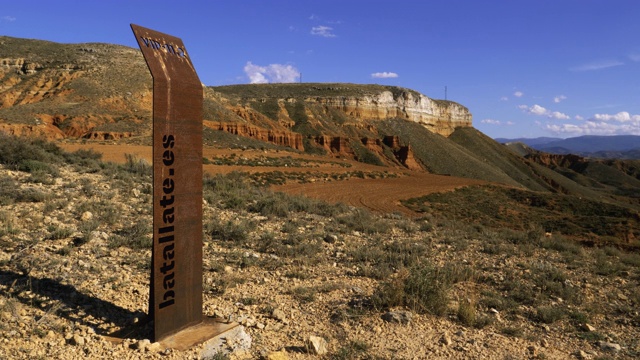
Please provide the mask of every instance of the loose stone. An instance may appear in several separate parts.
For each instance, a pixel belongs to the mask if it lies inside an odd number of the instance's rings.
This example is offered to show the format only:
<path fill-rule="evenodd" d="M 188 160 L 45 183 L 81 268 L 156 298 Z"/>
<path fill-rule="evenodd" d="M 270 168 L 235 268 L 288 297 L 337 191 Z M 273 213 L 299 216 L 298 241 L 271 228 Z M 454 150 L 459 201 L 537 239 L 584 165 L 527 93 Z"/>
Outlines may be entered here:
<path fill-rule="evenodd" d="M 312 335 L 308 338 L 307 343 L 307 348 L 310 353 L 317 355 L 323 355 L 327 353 L 328 351 L 327 346 L 328 346 L 326 341 L 324 338 Z"/>

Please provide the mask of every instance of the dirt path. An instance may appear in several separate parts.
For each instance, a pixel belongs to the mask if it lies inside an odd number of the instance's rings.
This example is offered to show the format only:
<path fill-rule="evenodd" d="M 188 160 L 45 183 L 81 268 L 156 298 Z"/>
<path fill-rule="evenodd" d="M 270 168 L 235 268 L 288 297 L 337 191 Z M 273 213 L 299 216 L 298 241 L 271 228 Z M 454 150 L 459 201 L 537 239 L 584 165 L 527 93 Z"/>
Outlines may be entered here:
<path fill-rule="evenodd" d="M 417 216 L 417 214 L 401 205 L 401 200 L 422 196 L 436 192 L 450 191 L 465 186 L 486 183 L 477 180 L 430 174 L 382 167 L 360 163 L 353 161 L 289 152 L 267 152 L 252 149 L 247 151 L 210 148 L 203 148 L 203 155 L 208 158 L 233 154 L 249 158 L 262 156 L 277 157 L 290 157 L 298 159 L 324 161 L 313 167 L 286 167 L 215 165 L 204 165 L 204 171 L 212 174 L 238 171 L 254 173 L 276 171 L 305 173 L 311 171 L 329 174 L 351 171 L 387 171 L 395 173 L 400 176 L 380 179 L 368 179 L 352 178 L 348 180 L 299 184 L 293 183 L 271 187 L 276 191 L 302 195 L 335 203 L 339 203 L 366 208 L 375 212 L 384 213 L 398 212 L 411 216 Z M 132 154 L 151 163 L 152 151 L 151 146 L 133 145 L 79 144 L 59 144 L 64 149 L 71 152 L 80 149 L 90 149 L 103 154 L 103 160 L 119 163 L 125 163 L 125 154 Z M 340 166 L 335 164 L 349 165 Z"/>

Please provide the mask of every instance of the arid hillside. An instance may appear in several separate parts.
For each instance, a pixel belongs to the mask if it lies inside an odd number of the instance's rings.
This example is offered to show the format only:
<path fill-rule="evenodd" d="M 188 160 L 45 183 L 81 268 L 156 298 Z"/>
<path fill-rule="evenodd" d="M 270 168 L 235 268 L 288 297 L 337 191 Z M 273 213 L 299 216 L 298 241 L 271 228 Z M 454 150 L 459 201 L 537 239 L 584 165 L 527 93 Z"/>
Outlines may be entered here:
<path fill-rule="evenodd" d="M 636 160 L 596 160 L 569 155 L 558 156 L 501 145 L 473 128 L 470 111 L 458 103 L 431 99 L 412 90 L 392 86 L 347 84 L 303 84 L 266 84 L 205 87 L 203 125 L 205 137 L 205 169 L 211 173 L 238 171 L 250 172 L 257 183 L 278 186 L 280 190 L 307 194 L 333 201 L 336 194 L 344 193 L 343 202 L 379 210 L 387 209 L 415 215 L 428 210 L 416 200 L 431 193 L 431 184 L 448 182 L 428 174 L 449 176 L 452 184 L 463 184 L 458 178 L 469 179 L 468 183 L 492 183 L 502 185 L 498 189 L 516 188 L 525 192 L 527 199 L 542 196 L 567 198 L 562 204 L 588 204 L 586 209 L 564 208 L 558 211 L 547 211 L 545 217 L 531 221 L 580 240 L 637 246 L 640 233 L 638 214 L 640 207 L 640 166 Z M 117 144 L 114 151 L 121 160 L 137 146 L 150 144 L 152 80 L 138 49 L 105 44 L 58 44 L 50 42 L 2 37 L 0 41 L 1 54 L 11 54 L 0 61 L 0 130 L 6 133 L 54 139 L 68 148 L 91 148 L 100 144 Z M 316 164 L 339 163 L 319 168 L 309 167 L 309 157 L 315 157 Z M 527 226 L 509 220 L 496 225 L 511 227 Z M 561 225 L 571 220 L 578 224 L 576 228 Z M 302 160 L 275 161 L 284 156 Z M 354 186 L 356 178 L 371 179 Z M 593 212 L 588 209 L 595 208 L 616 210 Z M 524 210 L 539 206 L 531 202 Z M 545 210 L 556 209 L 550 205 Z"/>
<path fill-rule="evenodd" d="M 640 357 L 640 255 L 640 165 L 637 161 L 597 160 L 570 155 L 551 155 L 526 148 L 501 145 L 472 127 L 471 111 L 457 103 L 431 99 L 412 90 L 389 86 L 346 84 L 275 84 L 204 87 L 204 136 L 204 314 L 241 325 L 240 332 L 205 354 L 203 346 L 181 351 L 161 343 L 149 343 L 150 329 L 147 319 L 151 240 L 151 78 L 139 50 L 104 44 L 68 44 L 0 37 L 0 180 L 0 358 L 313 359 L 631 359 Z"/>
<path fill-rule="evenodd" d="M 163 343 L 150 343 L 150 325 L 147 321 L 151 239 L 151 170 L 145 158 L 146 146 L 131 147 L 131 156 L 97 147 L 119 162 L 103 162 L 98 152 L 84 150 L 64 152 L 55 144 L 0 134 L 0 358 L 15 359 L 188 359 L 634 359 L 639 357 L 640 254 L 623 246 L 579 243 L 559 231 L 550 231 L 540 219 L 578 218 L 590 210 L 594 220 L 605 216 L 633 217 L 625 210 L 558 194 L 494 185 L 478 184 L 444 192 L 436 192 L 407 204 L 423 215 L 419 216 L 365 210 L 360 206 L 334 204 L 270 190 L 263 181 L 327 186 L 332 185 L 383 189 L 392 176 L 375 179 L 370 176 L 383 167 L 324 157 L 290 156 L 282 152 L 208 149 L 205 153 L 209 168 L 222 170 L 204 177 L 203 271 L 204 315 L 241 325 L 220 343 L 180 350 Z M 432 186 L 445 186 L 459 180 L 420 172 Z M 250 172 L 260 164 L 294 172 Z M 231 171 L 235 167 L 249 170 L 243 172 Z M 412 175 L 396 178 L 406 182 Z"/>

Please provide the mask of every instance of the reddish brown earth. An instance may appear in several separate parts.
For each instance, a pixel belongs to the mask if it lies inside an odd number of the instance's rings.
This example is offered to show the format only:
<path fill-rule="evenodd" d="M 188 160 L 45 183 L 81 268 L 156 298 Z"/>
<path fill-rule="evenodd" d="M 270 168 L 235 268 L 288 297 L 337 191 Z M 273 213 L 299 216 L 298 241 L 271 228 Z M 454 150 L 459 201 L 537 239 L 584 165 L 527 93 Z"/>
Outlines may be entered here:
<path fill-rule="evenodd" d="M 348 180 L 336 181 L 318 181 L 306 183 L 289 182 L 284 185 L 271 186 L 273 190 L 302 195 L 331 202 L 366 208 L 379 213 L 389 213 L 398 212 L 415 217 L 417 214 L 401 205 L 399 201 L 438 192 L 450 191 L 465 186 L 484 183 L 478 180 L 431 174 L 425 172 L 391 168 L 365 164 L 350 160 L 339 159 L 289 152 L 266 152 L 258 150 L 236 150 L 205 147 L 203 151 L 203 157 L 212 158 L 234 154 L 248 159 L 260 156 L 279 157 L 291 157 L 295 159 L 325 162 L 313 163 L 315 167 L 280 167 L 260 166 L 204 165 L 205 172 L 213 174 L 237 171 L 252 173 L 263 173 L 277 171 L 289 173 L 306 173 L 310 171 L 326 174 L 334 174 L 361 171 L 365 173 L 388 171 L 393 177 L 370 179 L 364 179 L 352 177 Z M 131 154 L 151 162 L 152 150 L 150 146 L 132 145 L 78 144 L 61 144 L 62 148 L 69 151 L 81 149 L 90 149 L 103 154 L 103 160 L 119 163 L 125 163 L 125 154 Z"/>
<path fill-rule="evenodd" d="M 387 213 L 400 212 L 410 216 L 418 215 L 400 204 L 400 200 L 423 196 L 431 193 L 449 191 L 464 186 L 483 183 L 483 181 L 417 172 L 408 172 L 405 176 L 396 178 L 374 179 L 352 179 L 345 181 L 336 181 L 321 183 L 289 184 L 271 187 L 277 191 L 281 191 L 293 194 L 299 194 L 335 203 L 343 203 L 354 206 L 363 207 L 379 213 Z"/>

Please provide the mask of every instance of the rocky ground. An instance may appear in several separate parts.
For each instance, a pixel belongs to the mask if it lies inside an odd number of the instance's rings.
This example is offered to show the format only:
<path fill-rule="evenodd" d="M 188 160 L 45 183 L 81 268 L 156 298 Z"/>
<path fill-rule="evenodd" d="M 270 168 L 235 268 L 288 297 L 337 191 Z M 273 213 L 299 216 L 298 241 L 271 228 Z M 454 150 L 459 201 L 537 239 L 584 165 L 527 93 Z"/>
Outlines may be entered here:
<path fill-rule="evenodd" d="M 627 359 L 639 357 L 640 254 L 613 248 L 585 248 L 538 229 L 519 233 L 437 218 L 437 213 L 414 220 L 398 214 L 374 215 L 356 208 L 333 206 L 246 186 L 240 175 L 218 176 L 205 181 L 204 268 L 204 314 L 242 324 L 234 337 L 222 342 L 218 353 L 200 346 L 183 352 L 148 342 L 148 327 L 143 326 L 148 301 L 151 231 L 151 180 L 149 168 L 134 160 L 123 166 L 85 160 L 81 165 L 69 161 L 51 168 L 2 166 L 0 176 L 0 359 L 36 359 L 237 358 L 301 359 L 314 358 L 349 359 L 472 359 Z"/>

